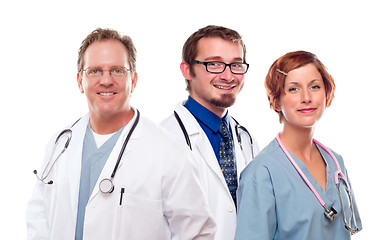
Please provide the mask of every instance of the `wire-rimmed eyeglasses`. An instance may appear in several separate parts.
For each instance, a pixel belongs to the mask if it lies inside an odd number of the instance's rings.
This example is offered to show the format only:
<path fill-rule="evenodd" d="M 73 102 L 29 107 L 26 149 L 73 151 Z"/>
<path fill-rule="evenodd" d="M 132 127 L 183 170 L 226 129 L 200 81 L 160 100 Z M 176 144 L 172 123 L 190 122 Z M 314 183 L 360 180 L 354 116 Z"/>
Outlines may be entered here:
<path fill-rule="evenodd" d="M 201 64 L 205 66 L 206 67 L 206 71 L 212 73 L 223 73 L 225 70 L 228 65 L 232 74 L 244 74 L 248 71 L 249 65 L 248 63 L 242 62 L 235 62 L 227 64 L 223 62 L 217 61 L 204 61 L 193 60 L 192 63 Z"/>
<path fill-rule="evenodd" d="M 111 77 L 112 76 L 113 78 L 117 78 L 119 79 L 124 78 L 128 76 L 128 71 L 130 71 L 131 70 L 124 67 L 119 66 L 115 66 L 108 70 L 105 70 L 100 67 L 89 67 L 83 70 L 88 78 L 95 79 L 100 79 L 103 75 L 105 71 L 108 71 Z"/>

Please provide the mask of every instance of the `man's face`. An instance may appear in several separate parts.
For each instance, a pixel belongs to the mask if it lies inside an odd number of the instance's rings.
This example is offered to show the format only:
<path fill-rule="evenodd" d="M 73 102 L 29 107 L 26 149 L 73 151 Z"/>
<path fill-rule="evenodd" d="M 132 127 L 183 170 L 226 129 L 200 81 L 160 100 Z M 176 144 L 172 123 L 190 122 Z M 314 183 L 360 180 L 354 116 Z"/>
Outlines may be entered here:
<path fill-rule="evenodd" d="M 84 69 L 90 68 L 104 70 L 102 77 L 96 78 L 91 78 L 86 76 L 86 72 L 82 72 L 78 74 L 78 83 L 80 91 L 86 94 L 90 115 L 102 117 L 114 116 L 118 114 L 130 112 L 130 97 L 136 83 L 137 77 L 136 72 L 131 80 L 131 72 L 128 71 L 126 77 L 119 78 L 111 75 L 109 70 L 121 67 L 129 68 L 127 51 L 125 47 L 120 41 L 114 40 L 105 40 L 92 43 L 87 49 L 84 56 Z"/>
<path fill-rule="evenodd" d="M 202 105 L 220 117 L 226 112 L 226 109 L 234 104 L 237 95 L 242 89 L 244 82 L 244 75 L 237 74 L 233 74 L 228 66 L 223 73 L 211 73 L 206 71 L 206 67 L 201 64 L 193 64 L 194 75 L 191 75 L 189 65 L 187 70 L 183 71 L 184 77 L 189 80 L 190 88 L 190 96 Z M 197 47 L 197 54 L 194 60 L 205 62 L 208 61 L 219 61 L 227 64 L 235 62 L 243 62 L 243 49 L 241 45 L 218 37 L 214 37 L 212 38 L 203 38 L 199 40 Z M 187 77 L 185 72 L 189 75 Z"/>

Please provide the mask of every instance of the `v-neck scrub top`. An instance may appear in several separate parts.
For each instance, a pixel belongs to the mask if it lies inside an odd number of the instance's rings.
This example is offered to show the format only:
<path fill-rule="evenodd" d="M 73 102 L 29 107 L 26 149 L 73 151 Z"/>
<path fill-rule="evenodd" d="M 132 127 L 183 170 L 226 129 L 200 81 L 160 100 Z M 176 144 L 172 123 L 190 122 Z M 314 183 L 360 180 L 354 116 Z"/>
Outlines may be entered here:
<path fill-rule="evenodd" d="M 331 222 L 324 214 L 325 210 L 289 160 L 275 139 L 270 144 L 266 146 L 250 164 L 245 168 L 240 177 L 240 183 L 237 191 L 238 211 L 237 229 L 235 239 L 242 240 L 264 239 L 285 240 L 293 239 L 308 240 L 328 240 L 335 239 L 342 240 L 351 238 L 351 234 L 345 227 L 340 200 L 337 188 L 334 182 L 336 167 L 334 160 L 323 148 L 316 144 L 326 164 L 327 183 L 325 192 L 312 176 L 303 162 L 290 153 L 293 158 L 322 198 L 328 208 L 333 207 L 338 213 Z M 347 221 L 353 222 L 347 194 L 341 182 L 341 190 Z M 362 230 L 362 226 L 351 184 L 350 185 L 356 219 L 358 228 Z M 333 152 L 339 163 L 342 171 L 348 180 L 347 172 L 341 156 Z"/>

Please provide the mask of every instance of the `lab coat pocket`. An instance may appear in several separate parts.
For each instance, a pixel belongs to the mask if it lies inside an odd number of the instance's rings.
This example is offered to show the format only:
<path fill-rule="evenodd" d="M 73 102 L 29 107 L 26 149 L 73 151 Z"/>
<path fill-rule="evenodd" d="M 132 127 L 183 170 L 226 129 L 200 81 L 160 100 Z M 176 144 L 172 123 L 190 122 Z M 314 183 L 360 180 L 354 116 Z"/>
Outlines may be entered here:
<path fill-rule="evenodd" d="M 114 239 L 162 239 L 162 237 L 165 233 L 164 220 L 162 209 L 162 201 L 160 200 L 149 199 L 124 192 L 119 195 L 119 203 L 116 208 Z"/>

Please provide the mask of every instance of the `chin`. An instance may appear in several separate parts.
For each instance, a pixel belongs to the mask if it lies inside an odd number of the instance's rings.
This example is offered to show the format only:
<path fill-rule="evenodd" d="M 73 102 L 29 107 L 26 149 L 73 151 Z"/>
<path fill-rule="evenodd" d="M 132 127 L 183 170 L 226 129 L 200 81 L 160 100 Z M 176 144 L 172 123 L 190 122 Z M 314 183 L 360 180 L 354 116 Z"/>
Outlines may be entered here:
<path fill-rule="evenodd" d="M 236 98 L 234 95 L 230 94 L 231 95 L 224 95 L 219 99 L 211 99 L 211 103 L 218 107 L 227 108 L 232 106 L 233 105 L 234 105 Z"/>

